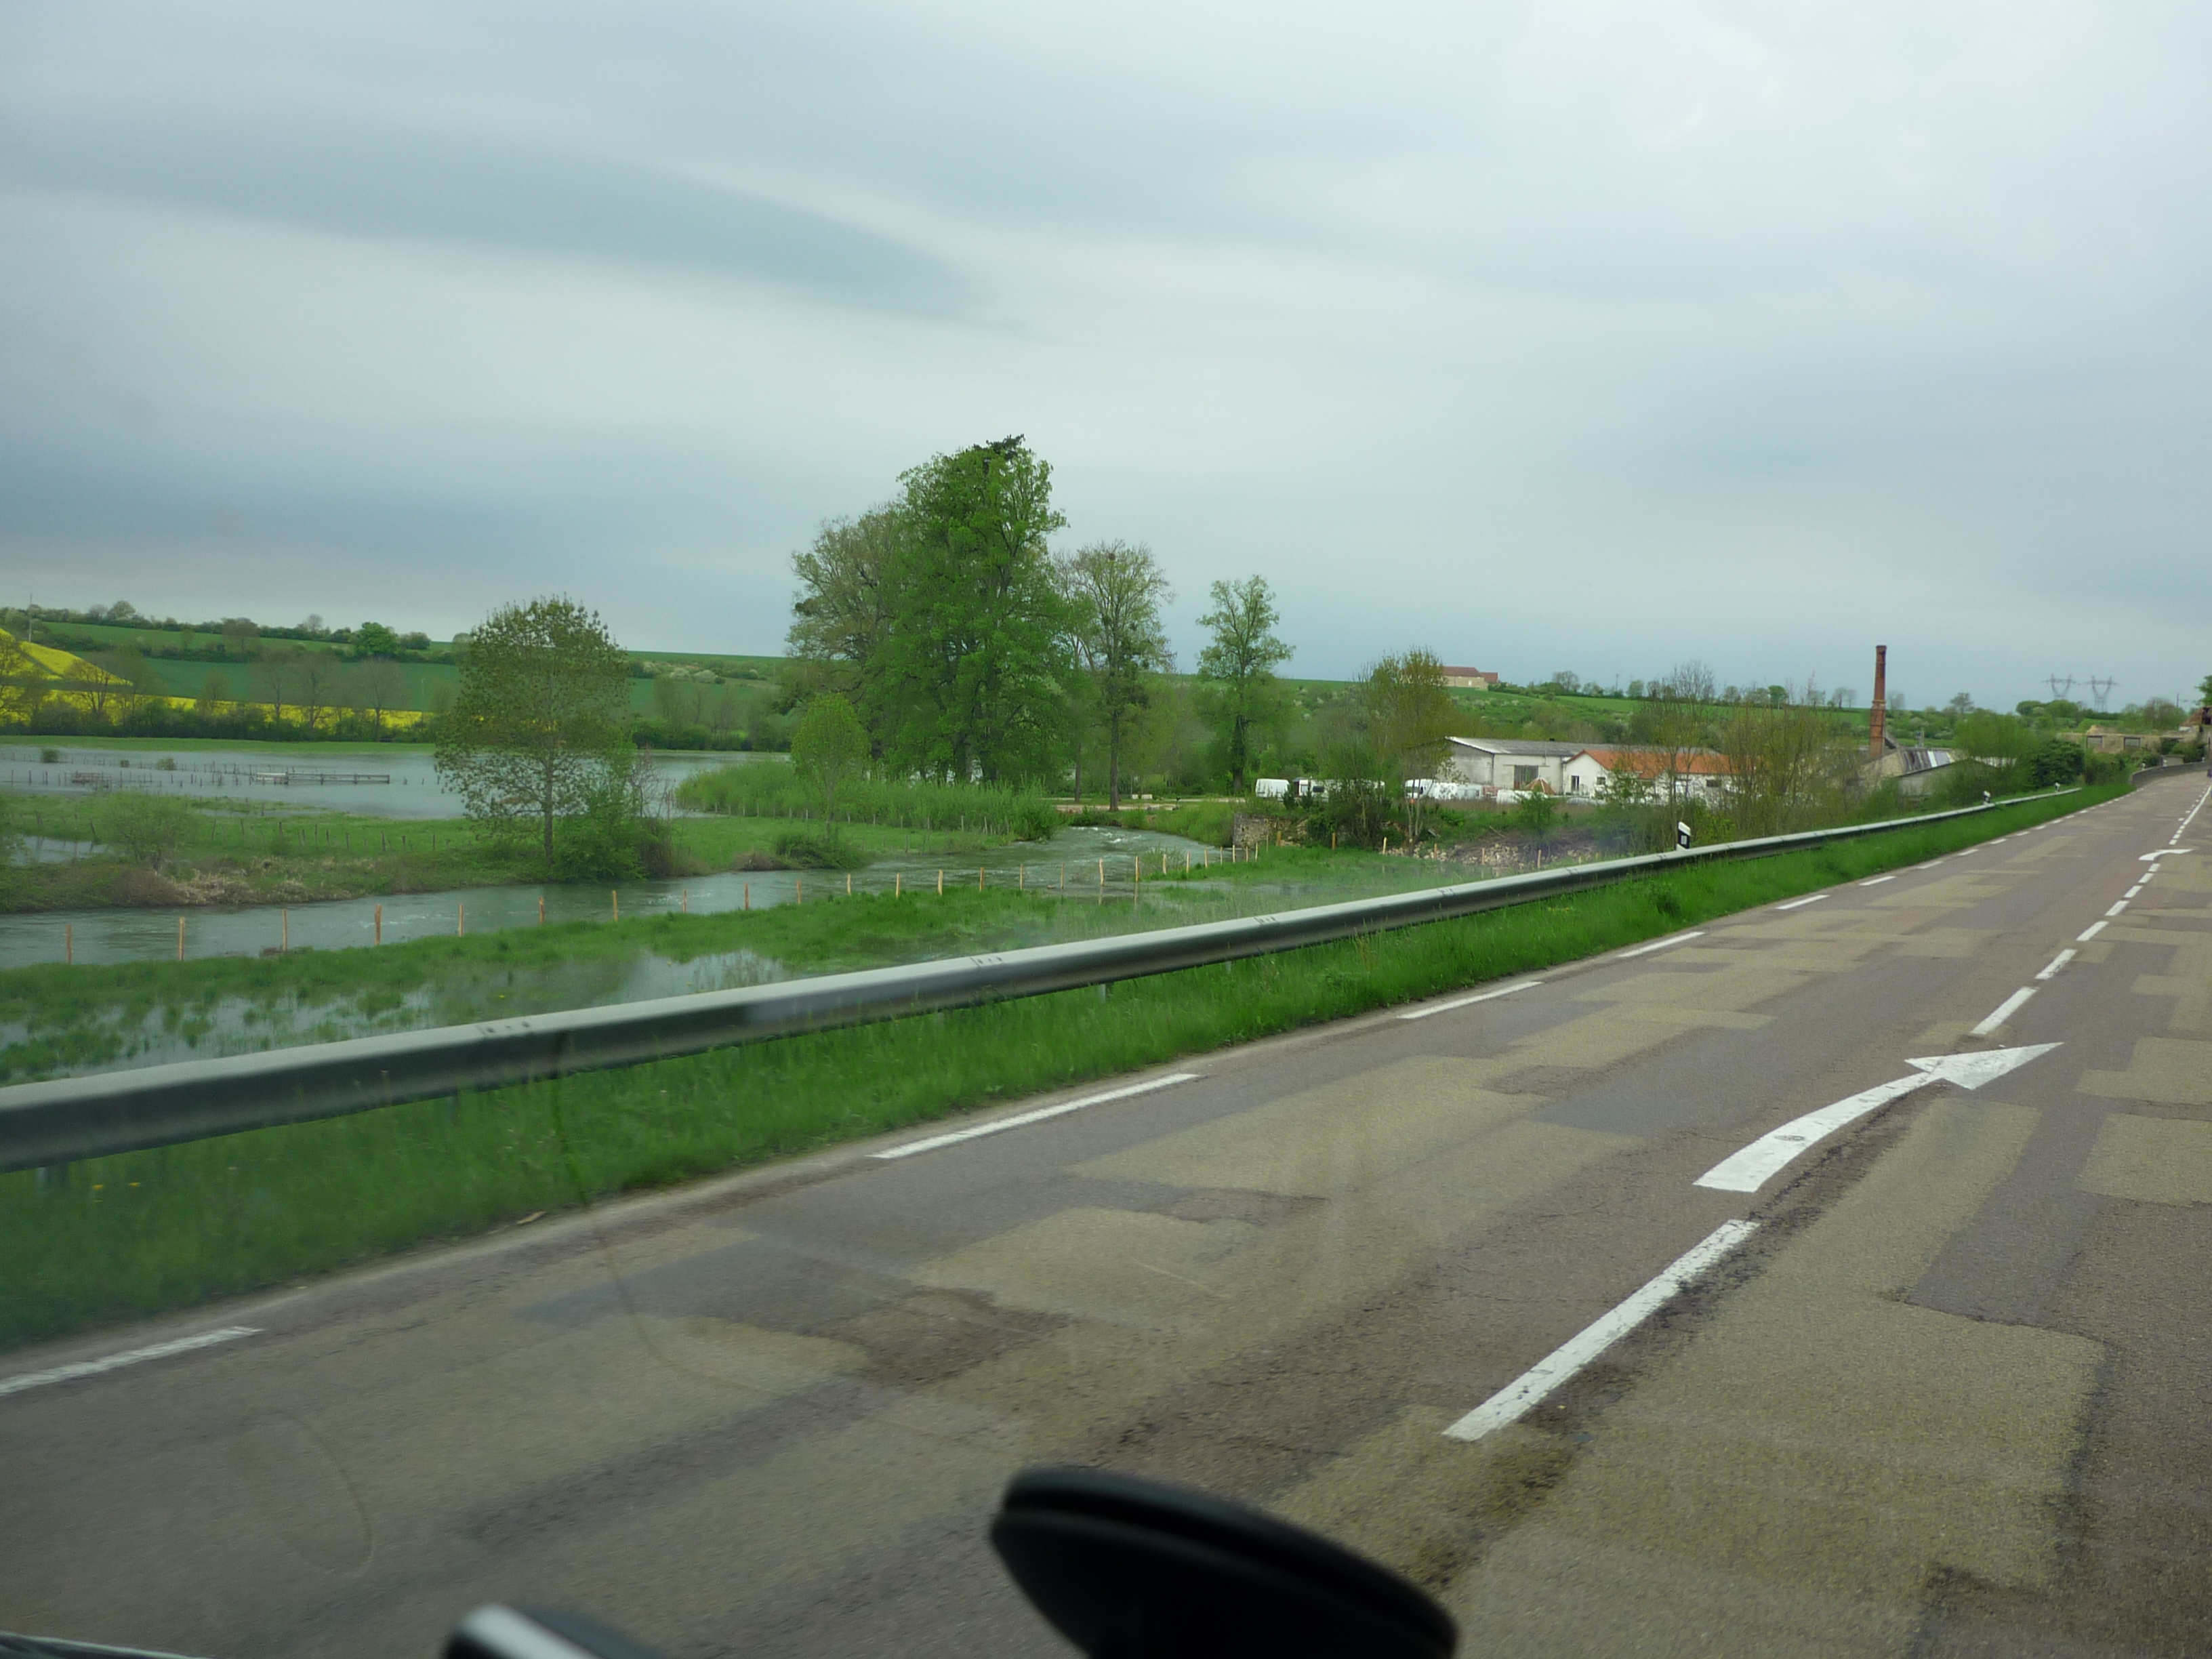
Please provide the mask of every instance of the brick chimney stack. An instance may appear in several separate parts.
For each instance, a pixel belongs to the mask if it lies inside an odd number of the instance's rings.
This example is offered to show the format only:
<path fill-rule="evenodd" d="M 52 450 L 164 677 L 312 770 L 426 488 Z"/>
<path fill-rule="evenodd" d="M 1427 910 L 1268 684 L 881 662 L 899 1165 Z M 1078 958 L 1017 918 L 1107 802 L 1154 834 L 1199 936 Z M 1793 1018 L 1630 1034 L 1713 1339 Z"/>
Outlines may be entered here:
<path fill-rule="evenodd" d="M 1886 645 L 1878 644 L 1875 648 L 1875 682 L 1870 713 L 1871 736 L 1870 756 L 1878 762 L 1883 754 L 1886 730 Z"/>

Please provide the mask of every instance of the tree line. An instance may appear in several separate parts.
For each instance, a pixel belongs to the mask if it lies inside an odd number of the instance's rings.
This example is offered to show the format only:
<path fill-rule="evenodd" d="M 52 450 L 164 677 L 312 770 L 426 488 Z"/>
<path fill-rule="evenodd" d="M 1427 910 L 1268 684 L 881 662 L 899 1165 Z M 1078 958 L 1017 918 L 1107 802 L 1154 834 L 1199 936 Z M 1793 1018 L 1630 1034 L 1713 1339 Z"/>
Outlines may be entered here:
<path fill-rule="evenodd" d="M 901 475 L 894 498 L 857 516 L 830 521 L 793 561 L 798 588 L 787 641 L 792 705 L 841 702 L 849 708 L 871 761 L 896 772 L 951 781 L 1060 781 L 1101 775 L 1109 805 L 1119 806 L 1132 744 L 1169 708 L 1167 678 L 1176 669 L 1162 612 L 1173 596 L 1167 574 L 1147 546 L 1113 538 L 1055 554 L 1048 539 L 1067 524 L 1052 501 L 1052 468 L 1018 435 L 937 456 Z M 1234 789 L 1243 790 L 1285 702 L 1277 669 L 1291 656 L 1268 583 L 1259 576 L 1212 584 L 1190 711 L 1208 732 L 1207 764 Z"/>

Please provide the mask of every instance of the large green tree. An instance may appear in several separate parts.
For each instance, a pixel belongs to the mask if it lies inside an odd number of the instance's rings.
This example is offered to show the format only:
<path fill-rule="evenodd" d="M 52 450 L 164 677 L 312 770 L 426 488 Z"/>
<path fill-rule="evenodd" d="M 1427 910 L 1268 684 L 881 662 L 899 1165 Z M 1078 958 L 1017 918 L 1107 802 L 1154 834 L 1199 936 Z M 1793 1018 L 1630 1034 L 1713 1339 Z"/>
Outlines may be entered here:
<path fill-rule="evenodd" d="M 1045 538 L 1066 521 L 1051 506 L 1050 468 L 1015 436 L 935 458 L 902 476 L 899 533 L 888 562 L 887 623 L 870 659 L 876 671 L 861 689 L 867 720 L 889 759 L 900 767 L 951 779 L 1001 781 L 1055 771 L 1066 735 L 1070 677 L 1069 609 L 1055 579 Z"/>
<path fill-rule="evenodd" d="M 501 608 L 469 636 L 454 701 L 441 723 L 435 757 L 439 775 L 461 793 L 469 817 L 494 826 L 518 829 L 535 819 L 547 867 L 555 862 L 556 824 L 562 817 L 588 811 L 616 777 L 627 777 L 628 659 L 597 614 L 563 597 L 552 597 Z"/>
<path fill-rule="evenodd" d="M 1241 581 L 1215 581 L 1209 589 L 1212 609 L 1200 620 L 1212 635 L 1198 659 L 1198 670 L 1206 694 L 1201 707 L 1217 734 L 1223 762 L 1236 792 L 1244 790 L 1255 758 L 1255 737 L 1283 715 L 1283 690 L 1273 670 L 1292 655 L 1294 649 L 1273 632 L 1280 619 L 1266 579 L 1257 574 Z"/>
<path fill-rule="evenodd" d="M 1109 806 L 1118 811 L 1123 747 L 1133 724 L 1150 702 L 1153 678 L 1170 666 L 1170 649 L 1160 609 L 1171 590 L 1149 549 L 1114 541 L 1082 549 L 1060 562 L 1061 585 L 1073 609 L 1071 636 L 1091 682 L 1088 710 L 1106 739 Z"/>
<path fill-rule="evenodd" d="M 866 705 L 869 687 L 880 668 L 880 652 L 892 621 L 893 568 L 908 524 L 897 503 L 870 510 L 857 518 L 832 520 L 823 525 L 810 547 L 793 556 L 793 572 L 799 584 L 786 647 L 795 671 L 794 695 L 802 697 L 821 690 L 836 691 L 858 705 Z"/>

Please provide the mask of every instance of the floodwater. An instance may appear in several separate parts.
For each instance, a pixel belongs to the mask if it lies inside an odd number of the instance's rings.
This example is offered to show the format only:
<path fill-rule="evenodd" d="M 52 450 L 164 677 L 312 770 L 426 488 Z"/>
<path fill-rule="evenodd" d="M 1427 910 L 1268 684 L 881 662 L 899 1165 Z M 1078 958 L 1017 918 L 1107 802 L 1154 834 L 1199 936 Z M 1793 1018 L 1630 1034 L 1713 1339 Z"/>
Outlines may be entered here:
<path fill-rule="evenodd" d="M 363 745 L 340 752 L 281 753 L 264 750 L 123 750 L 92 744 L 0 744 L 0 787 L 82 802 L 113 787 L 187 792 L 198 795 L 404 818 L 459 817 L 464 810 L 461 797 L 441 784 L 429 749 L 420 745 Z M 657 779 L 671 786 L 699 771 L 732 763 L 786 763 L 783 756 L 746 752 L 656 751 L 651 761 Z M 49 763 L 40 757 L 51 751 L 59 757 Z"/>
<path fill-rule="evenodd" d="M 21 915 L 0 919 L 0 968 L 70 960 L 96 963 L 175 958 L 212 957 L 366 947 L 415 939 L 575 921 L 608 921 L 684 911 L 702 914 L 805 902 L 853 894 L 934 891 L 940 875 L 948 890 L 977 884 L 1062 893 L 1071 901 L 1132 902 L 1137 860 L 1156 875 L 1164 857 L 1176 872 L 1225 856 L 1183 837 L 1152 831 L 1072 827 L 1045 842 L 1015 843 L 980 853 L 923 853 L 891 856 L 860 871 L 748 872 L 601 884 L 564 884 L 483 887 L 293 905 L 198 906 L 173 910 L 97 909 Z"/>
<path fill-rule="evenodd" d="M 816 970 L 742 949 L 676 959 L 641 944 L 635 953 L 515 966 L 493 960 L 447 964 L 410 988 L 380 986 L 336 995 L 286 988 L 269 994 L 58 1009 L 0 1024 L 0 1079 L 69 1075 L 764 983 Z M 768 872 L 595 887 L 480 888 L 380 900 L 385 941 L 537 924 L 541 897 L 546 922 L 757 908 L 843 897 L 847 872 Z M 940 872 L 947 891 L 975 884 L 1048 893 L 1057 902 L 1136 908 L 1144 899 L 1134 871 L 1181 870 L 1226 856 L 1177 836 L 1127 830 L 1068 829 L 1047 843 L 1015 844 L 980 854 L 914 854 L 851 872 L 852 893 L 935 892 Z M 374 939 L 376 900 L 290 907 L 195 908 L 184 913 L 185 954 L 195 957 L 294 950 L 368 947 Z M 0 966 L 60 959 L 65 933 L 76 963 L 161 959 L 176 955 L 178 913 L 104 910 L 0 921 Z M 1172 921 L 1188 920 L 1188 901 L 1218 886 L 1229 904 L 1261 907 L 1279 895 L 1212 883 L 1181 885 Z"/>

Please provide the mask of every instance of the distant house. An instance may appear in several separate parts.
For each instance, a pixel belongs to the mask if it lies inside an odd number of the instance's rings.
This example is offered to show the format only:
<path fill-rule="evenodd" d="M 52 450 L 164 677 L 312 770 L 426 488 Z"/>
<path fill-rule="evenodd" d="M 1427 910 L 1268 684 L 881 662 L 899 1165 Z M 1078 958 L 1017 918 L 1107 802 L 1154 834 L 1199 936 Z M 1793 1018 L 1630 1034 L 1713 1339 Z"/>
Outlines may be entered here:
<path fill-rule="evenodd" d="M 1538 788 L 1554 793 L 1566 793 L 1563 775 L 1564 763 L 1581 750 L 1581 744 L 1557 741 L 1450 738 L 1448 753 L 1437 771 L 1437 778 L 1485 790 L 1519 791 Z"/>
<path fill-rule="evenodd" d="M 1441 670 L 1443 684 L 1448 687 L 1486 690 L 1499 684 L 1500 674 L 1470 667 L 1445 665 Z"/>
<path fill-rule="evenodd" d="M 1602 794 L 1609 780 L 1632 775 L 1656 793 L 1717 804 L 1727 793 L 1733 769 L 1727 757 L 1709 749 L 1672 750 L 1607 745 L 1580 748 L 1562 766 L 1565 795 L 1589 799 Z"/>
<path fill-rule="evenodd" d="M 2186 723 L 2172 732 L 2127 732 L 2100 724 L 2093 724 L 2078 736 L 2084 746 L 2095 751 L 2108 754 L 2123 754 L 2159 751 L 2164 740 L 2171 738 L 2184 742 L 2195 742 L 2198 732 Z"/>

